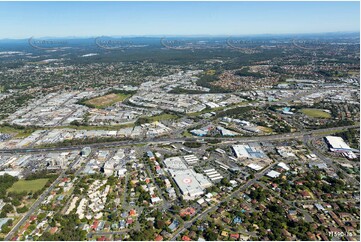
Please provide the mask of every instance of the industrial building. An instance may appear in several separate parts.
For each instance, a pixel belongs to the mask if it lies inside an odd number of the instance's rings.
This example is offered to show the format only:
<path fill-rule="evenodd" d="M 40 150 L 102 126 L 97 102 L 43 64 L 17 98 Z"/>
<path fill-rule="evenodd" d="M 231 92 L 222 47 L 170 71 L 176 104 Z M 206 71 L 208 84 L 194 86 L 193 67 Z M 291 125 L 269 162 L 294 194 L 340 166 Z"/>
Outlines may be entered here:
<path fill-rule="evenodd" d="M 237 158 L 264 158 L 267 156 L 263 153 L 264 152 L 254 145 L 233 145 L 232 148 L 232 150 L 234 154 Z"/>
<path fill-rule="evenodd" d="M 89 156 L 91 152 L 91 148 L 89 147 L 84 147 L 81 152 L 81 155 L 85 157 Z"/>
<path fill-rule="evenodd" d="M 330 151 L 335 152 L 341 153 L 346 157 L 350 159 L 356 159 L 357 157 L 354 153 L 352 148 L 348 145 L 345 142 L 342 137 L 332 136 L 327 136 L 326 135 L 325 140 L 329 147 Z"/>
<path fill-rule="evenodd" d="M 199 160 L 195 155 L 187 155 L 183 157 L 186 162 L 189 166 L 197 164 Z"/>
<path fill-rule="evenodd" d="M 265 175 L 271 178 L 275 178 L 279 177 L 281 173 L 280 173 L 276 171 L 272 170 Z"/>
<path fill-rule="evenodd" d="M 204 172 L 206 175 L 212 182 L 221 180 L 223 177 L 220 173 L 213 168 L 211 169 L 204 170 Z"/>

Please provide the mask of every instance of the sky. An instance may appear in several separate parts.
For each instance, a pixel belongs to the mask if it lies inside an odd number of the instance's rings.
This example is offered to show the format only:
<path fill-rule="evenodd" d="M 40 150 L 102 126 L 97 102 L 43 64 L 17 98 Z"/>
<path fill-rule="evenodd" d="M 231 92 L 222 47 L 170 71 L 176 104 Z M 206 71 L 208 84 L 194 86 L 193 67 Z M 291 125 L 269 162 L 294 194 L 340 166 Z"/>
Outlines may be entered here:
<path fill-rule="evenodd" d="M 58 37 L 125 36 L 134 35 L 145 36 L 160 35 L 164 36 L 181 35 L 228 35 L 310 33 L 341 32 L 359 32 L 360 26 L 360 7 L 359 2 L 0 2 L 0 38 Z"/>

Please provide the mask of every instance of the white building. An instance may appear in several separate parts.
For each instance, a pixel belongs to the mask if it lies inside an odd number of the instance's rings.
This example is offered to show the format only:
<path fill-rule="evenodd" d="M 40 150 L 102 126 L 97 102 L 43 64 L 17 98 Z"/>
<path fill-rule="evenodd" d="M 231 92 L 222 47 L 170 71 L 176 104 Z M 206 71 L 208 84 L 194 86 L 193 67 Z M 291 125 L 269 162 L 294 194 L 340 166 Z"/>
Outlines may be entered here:
<path fill-rule="evenodd" d="M 325 139 L 329 146 L 331 152 L 338 152 L 343 154 L 346 157 L 350 159 L 356 159 L 357 157 L 353 152 L 351 147 L 345 143 L 345 142 L 342 137 L 332 136 L 326 136 Z"/>
<path fill-rule="evenodd" d="M 169 169 L 169 172 L 172 177 L 176 183 L 180 190 L 183 195 L 184 199 L 191 200 L 192 200 L 204 194 L 204 190 L 208 187 L 212 186 L 212 183 L 203 175 L 195 172 L 195 171 L 191 169 L 181 170 L 177 170 Z"/>
<path fill-rule="evenodd" d="M 271 178 L 275 178 L 279 177 L 281 173 L 280 173 L 276 171 L 272 170 L 265 175 Z"/>

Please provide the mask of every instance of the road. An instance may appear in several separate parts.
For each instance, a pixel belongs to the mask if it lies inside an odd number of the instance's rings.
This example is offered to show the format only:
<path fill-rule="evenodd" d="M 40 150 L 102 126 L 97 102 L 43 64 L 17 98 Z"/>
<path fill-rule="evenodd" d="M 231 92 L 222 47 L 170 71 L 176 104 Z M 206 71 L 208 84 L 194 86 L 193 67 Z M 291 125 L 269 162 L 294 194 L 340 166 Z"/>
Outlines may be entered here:
<path fill-rule="evenodd" d="M 159 138 L 155 139 L 135 140 L 120 141 L 103 143 L 98 143 L 83 145 L 70 146 L 66 147 L 48 148 L 32 148 L 10 149 L 1 149 L 0 153 L 6 154 L 7 153 L 11 154 L 24 153 L 33 153 L 52 152 L 65 151 L 76 150 L 80 150 L 85 147 L 98 148 L 110 148 L 114 147 L 134 145 L 147 143 L 148 144 L 170 143 L 185 142 L 190 138 L 181 138 Z M 347 126 L 328 128 L 309 131 L 297 132 L 285 134 L 281 134 L 265 136 L 245 137 L 205 137 L 204 140 L 220 140 L 225 143 L 248 142 L 258 142 L 271 141 L 291 139 L 299 139 L 306 135 L 311 135 L 319 133 L 334 131 L 344 130 L 350 128 L 359 128 L 359 125 L 350 125 Z M 198 140 L 195 137 L 194 140 Z"/>
<path fill-rule="evenodd" d="M 167 209 L 171 206 L 168 202 L 164 197 L 162 191 L 162 190 L 158 185 L 156 181 L 153 173 L 149 167 L 149 165 L 147 165 L 144 161 L 143 165 L 144 164 L 146 171 L 151 178 L 152 181 L 156 188 L 160 198 L 163 202 L 163 209 Z"/>
<path fill-rule="evenodd" d="M 328 157 L 327 157 L 323 154 L 312 144 L 313 138 L 307 135 L 308 136 L 304 136 L 304 143 L 307 147 L 309 149 L 321 160 L 325 162 L 328 166 L 332 167 L 335 171 L 340 171 L 345 177 L 349 184 L 355 184 L 359 185 L 360 184 L 359 180 L 356 179 L 341 169 L 335 165 L 335 163 L 338 164 L 334 160 Z"/>
<path fill-rule="evenodd" d="M 44 200 L 48 197 L 50 193 L 61 181 L 65 176 L 67 171 L 70 171 L 73 167 L 78 161 L 78 159 L 77 158 L 74 162 L 69 165 L 68 169 L 62 171 L 58 178 L 48 187 L 32 205 L 29 210 L 22 218 L 12 229 L 3 240 L 8 241 L 12 239 L 12 238 L 19 229 L 28 219 L 38 208 Z"/>
<path fill-rule="evenodd" d="M 272 190 L 267 187 L 267 186 L 260 182 L 257 182 L 257 184 L 261 186 L 264 189 L 268 191 L 274 195 L 275 196 L 282 200 L 282 201 L 290 206 L 294 206 L 298 212 L 302 213 L 304 217 L 306 222 L 310 223 L 314 221 L 311 215 L 306 210 L 299 208 L 295 206 L 295 203 L 298 202 L 297 200 L 291 201 L 284 198 L 279 194 Z M 319 200 L 318 202 L 320 202 Z"/>
<path fill-rule="evenodd" d="M 187 140 L 187 138 L 161 138 L 154 140 L 141 140 L 137 141 L 133 140 L 104 143 L 100 143 L 85 145 L 80 145 L 67 147 L 51 148 L 40 148 L 18 149 L 4 149 L 0 150 L 0 154 L 3 153 L 13 154 L 22 153 L 55 152 L 67 150 L 79 150 L 87 146 L 94 148 L 107 148 L 121 146 L 126 146 L 146 143 L 150 144 L 183 142 Z M 217 139 L 225 143 L 250 142 L 260 142 L 303 138 L 307 135 L 312 135 L 325 132 L 344 130 L 350 128 L 359 128 L 359 125 L 352 125 L 348 126 L 330 128 L 308 131 L 266 136 L 232 138 L 226 137 L 213 138 L 213 137 L 205 138 L 210 140 Z M 78 161 L 76 160 L 67 168 L 69 169 L 63 171 L 53 183 L 34 203 L 26 214 L 12 229 L 5 238 L 5 240 L 10 240 L 14 234 L 27 220 L 30 216 L 39 206 L 65 175 L 67 171 L 71 170 Z M 184 224 L 182 229 L 174 235 L 172 239 L 175 239 L 185 228 L 190 227 L 195 220 L 202 218 L 210 212 L 216 209 L 221 202 L 227 201 L 239 192 L 246 189 L 252 185 L 270 169 L 268 167 L 260 173 L 256 174 L 255 178 L 249 181 L 222 201 L 211 207 Z M 329 164 L 333 166 L 334 165 L 332 160 L 322 155 L 318 152 L 314 150 L 314 147 L 308 147 L 313 149 L 316 155 Z M 355 182 L 353 178 L 353 182 Z"/>
<path fill-rule="evenodd" d="M 201 213 L 197 215 L 190 220 L 185 222 L 175 233 L 170 240 L 175 240 L 182 232 L 188 228 L 190 228 L 192 225 L 196 220 L 204 218 L 208 213 L 213 212 L 218 208 L 221 203 L 226 202 L 227 202 L 239 194 L 239 192 L 243 191 L 247 189 L 257 182 L 257 180 L 264 176 L 265 174 L 271 170 L 271 168 L 276 164 L 273 162 L 266 167 L 261 171 L 255 174 L 255 177 L 247 182 L 239 188 L 233 192 L 225 198 L 210 207 Z"/>

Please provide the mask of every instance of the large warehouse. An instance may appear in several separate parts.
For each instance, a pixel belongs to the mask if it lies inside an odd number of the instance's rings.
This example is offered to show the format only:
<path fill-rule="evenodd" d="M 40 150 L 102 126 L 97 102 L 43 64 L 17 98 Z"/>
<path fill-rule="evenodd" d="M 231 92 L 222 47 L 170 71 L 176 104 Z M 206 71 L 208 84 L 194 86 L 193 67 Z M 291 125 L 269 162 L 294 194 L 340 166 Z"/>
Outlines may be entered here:
<path fill-rule="evenodd" d="M 233 144 L 232 149 L 234 153 L 237 158 L 265 158 L 266 156 L 260 148 L 255 145 L 253 145 L 249 144 L 251 145 L 234 145 Z"/>
<path fill-rule="evenodd" d="M 326 136 L 325 139 L 326 142 L 329 146 L 330 151 L 334 152 L 338 152 L 343 154 L 346 157 L 350 159 L 355 159 L 357 158 L 355 154 L 353 152 L 351 147 L 345 143 L 345 142 L 342 137 L 334 136 Z"/>
<path fill-rule="evenodd" d="M 195 171 L 191 169 L 181 170 L 176 170 L 170 169 L 168 170 L 174 180 L 181 191 L 185 200 L 192 200 L 198 197 L 199 196 L 204 194 L 204 190 L 208 187 L 212 186 L 212 183 L 203 175 L 195 172 Z"/>
<path fill-rule="evenodd" d="M 326 136 L 325 138 L 327 143 L 329 144 L 331 152 L 332 151 L 340 150 L 345 151 L 351 151 L 351 148 L 344 142 L 343 138 L 335 136 Z"/>

